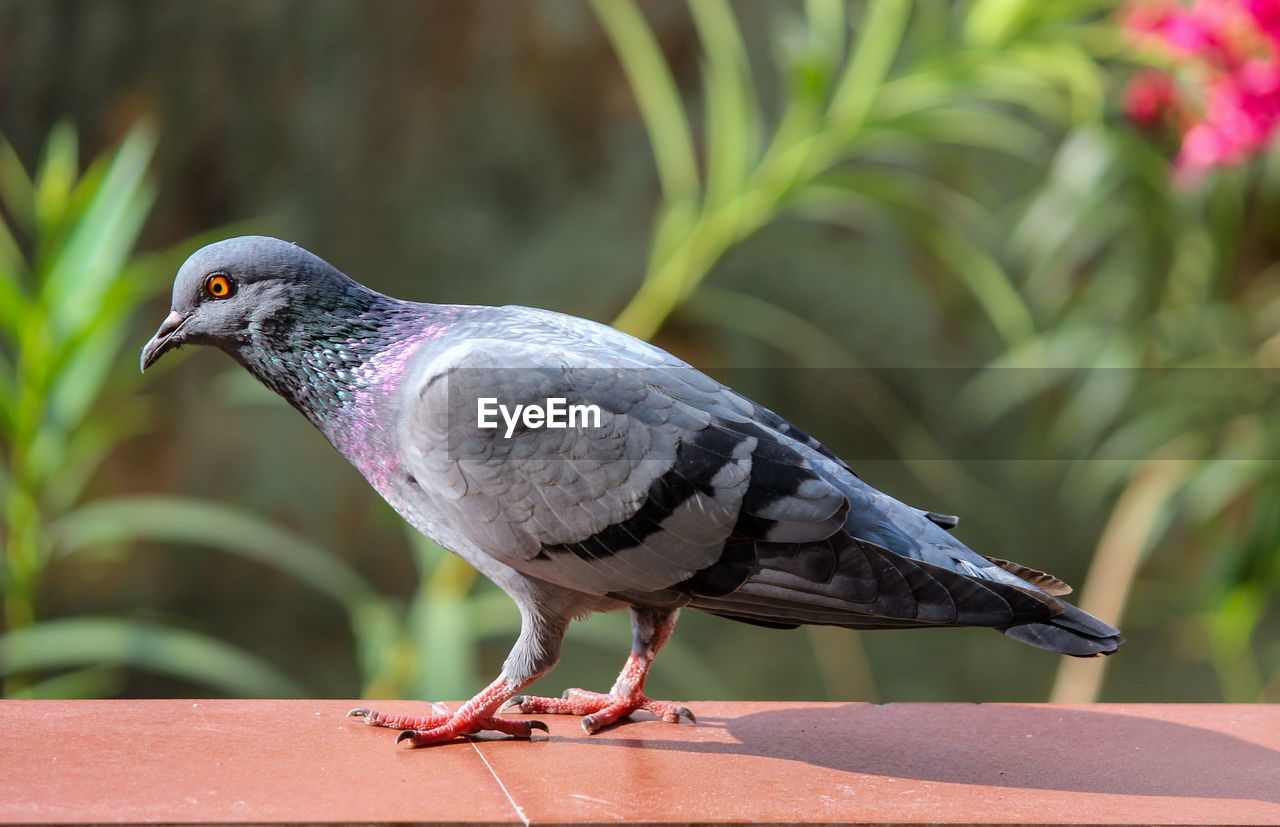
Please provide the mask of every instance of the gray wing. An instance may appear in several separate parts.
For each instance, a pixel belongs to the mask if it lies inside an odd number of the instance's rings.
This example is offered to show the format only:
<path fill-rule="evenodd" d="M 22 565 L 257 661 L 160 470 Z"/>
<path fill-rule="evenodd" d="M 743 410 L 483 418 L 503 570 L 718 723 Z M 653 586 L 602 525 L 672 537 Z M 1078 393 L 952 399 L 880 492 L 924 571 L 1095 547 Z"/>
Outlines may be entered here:
<path fill-rule="evenodd" d="M 558 346 L 486 338 L 458 345 L 434 357 L 416 376 L 400 442 L 409 469 L 453 525 L 481 550 L 521 572 L 592 594 L 638 594 L 663 591 L 718 563 L 732 534 L 746 523 L 742 501 L 767 471 L 768 457 L 759 436 L 744 434 L 733 425 L 750 421 L 755 406 L 692 368 L 673 361 L 655 364 L 628 353 L 582 351 Z M 809 480 L 756 509 L 762 539 L 801 541 L 829 536 L 843 524 L 848 506 L 845 496 L 812 472 Z M 497 400 L 511 408 L 561 398 L 566 406 L 596 406 L 600 418 L 584 427 L 517 428 L 509 438 L 502 417 L 497 428 L 478 428 L 479 400 Z"/>
<path fill-rule="evenodd" d="M 409 468 L 453 526 L 480 550 L 525 574 L 589 594 L 616 596 L 642 605 L 691 606 L 734 619 L 776 627 L 815 623 L 861 628 L 954 625 L 993 626 L 1033 644 L 1081 655 L 1113 650 L 1118 643 L 1117 630 L 1050 596 L 1063 584 L 1034 570 L 978 556 L 948 533 L 955 519 L 913 508 L 869 487 L 823 446 L 779 417 L 668 355 L 607 328 L 591 327 L 592 341 L 555 326 L 516 342 L 504 337 L 470 341 L 439 354 L 420 370 L 401 438 Z M 600 424 L 575 428 L 479 429 L 476 425 L 477 399 L 498 399 L 510 407 L 551 399 L 600 409 Z"/>

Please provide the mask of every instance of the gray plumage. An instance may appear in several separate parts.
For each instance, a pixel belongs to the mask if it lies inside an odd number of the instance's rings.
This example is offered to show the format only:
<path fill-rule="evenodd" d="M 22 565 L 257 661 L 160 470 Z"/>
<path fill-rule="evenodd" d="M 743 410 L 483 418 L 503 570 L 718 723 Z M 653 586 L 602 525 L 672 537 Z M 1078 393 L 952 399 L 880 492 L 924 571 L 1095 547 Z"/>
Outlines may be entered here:
<path fill-rule="evenodd" d="M 407 521 L 493 579 L 519 604 L 525 627 L 503 671 L 516 684 L 554 665 L 567 622 L 586 613 L 632 607 L 661 611 L 689 607 L 741 621 L 780 628 L 815 623 L 865 629 L 987 625 L 1034 646 L 1080 657 L 1113 652 L 1122 640 L 1117 629 L 1058 599 L 1067 587 L 1047 574 L 972 552 L 951 533 L 956 518 L 910 507 L 870 487 L 821 444 L 778 416 L 655 347 L 597 323 L 540 309 L 410 304 L 372 292 L 299 247 L 273 239 L 246 236 L 198 250 L 175 279 L 172 313 L 142 354 L 144 369 L 172 347 L 191 342 L 219 346 L 308 417 Z M 510 437 L 473 427 L 478 396 L 513 404 L 555 397 L 601 409 L 599 428 L 520 428 Z M 227 277 L 231 295 L 217 299 L 208 292 L 211 273 Z"/>

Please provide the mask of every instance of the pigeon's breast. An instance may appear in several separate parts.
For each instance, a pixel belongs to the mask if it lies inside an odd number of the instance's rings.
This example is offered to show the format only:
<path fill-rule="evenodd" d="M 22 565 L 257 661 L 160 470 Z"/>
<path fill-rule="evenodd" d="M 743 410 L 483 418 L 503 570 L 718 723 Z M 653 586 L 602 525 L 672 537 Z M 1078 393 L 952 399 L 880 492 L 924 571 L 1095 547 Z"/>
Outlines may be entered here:
<path fill-rule="evenodd" d="M 398 441 L 399 423 L 403 415 L 403 403 L 400 392 L 413 360 L 424 345 L 438 337 L 445 327 L 433 325 L 414 335 L 396 340 L 360 366 L 354 373 L 355 382 L 335 420 L 333 431 L 326 434 L 334 445 L 362 474 L 378 492 L 402 513 L 406 475 Z"/>

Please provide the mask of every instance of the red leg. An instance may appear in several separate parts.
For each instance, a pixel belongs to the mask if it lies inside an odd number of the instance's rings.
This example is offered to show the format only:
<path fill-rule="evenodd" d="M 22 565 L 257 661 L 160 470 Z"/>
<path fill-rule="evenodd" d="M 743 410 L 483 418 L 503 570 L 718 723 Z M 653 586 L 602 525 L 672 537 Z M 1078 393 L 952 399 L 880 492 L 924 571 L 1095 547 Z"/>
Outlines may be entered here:
<path fill-rule="evenodd" d="M 537 714 L 570 714 L 583 716 L 582 727 L 589 735 L 639 709 L 650 712 L 665 721 L 676 723 L 683 717 L 696 724 L 695 715 L 686 707 L 648 698 L 643 692 L 644 683 L 655 656 L 668 639 L 675 625 L 677 611 L 634 608 L 632 612 L 633 626 L 633 650 L 609 694 L 576 689 L 567 690 L 562 698 L 515 696 L 506 701 L 504 707 L 520 706 L 522 712 Z"/>
<path fill-rule="evenodd" d="M 527 739 L 535 729 L 547 732 L 546 725 L 537 720 L 527 721 L 495 717 L 500 708 L 519 690 L 553 667 L 558 657 L 565 626 L 561 616 L 573 616 L 573 607 L 557 607 L 555 600 L 557 593 L 542 596 L 543 602 L 557 608 L 556 614 L 549 616 L 539 611 L 522 609 L 521 633 L 496 680 L 452 714 L 442 706 L 432 704 L 434 714 L 423 716 L 391 715 L 364 708 L 352 709 L 347 716 L 362 719 L 368 724 L 403 729 L 396 742 L 408 741 L 411 747 L 440 743 L 484 730 L 496 731 Z"/>
<path fill-rule="evenodd" d="M 452 714 L 445 713 L 428 716 L 387 715 L 370 709 L 359 708 L 348 711 L 348 717 L 362 718 L 367 724 L 403 729 L 396 742 L 407 741 L 414 747 L 445 742 L 460 736 L 471 734 L 484 730 L 493 730 L 520 737 L 529 737 L 535 728 L 547 732 L 547 726 L 538 720 L 521 721 L 495 717 L 495 713 L 520 687 L 501 677 Z"/>

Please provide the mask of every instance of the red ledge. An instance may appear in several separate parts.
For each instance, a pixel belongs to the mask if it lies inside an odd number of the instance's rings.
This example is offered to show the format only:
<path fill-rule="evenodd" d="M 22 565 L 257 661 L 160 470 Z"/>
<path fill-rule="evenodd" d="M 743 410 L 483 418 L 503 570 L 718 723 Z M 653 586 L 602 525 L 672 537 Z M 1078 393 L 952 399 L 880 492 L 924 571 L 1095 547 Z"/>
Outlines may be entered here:
<path fill-rule="evenodd" d="M 343 715 L 356 702 L 324 700 L 130 700 L 122 701 L 0 701 L 0 821 L 7 823 L 406 822 L 565 824 L 658 822 L 910 824 L 944 822 L 954 824 L 1280 824 L 1280 705 L 1117 705 L 699 703 L 697 727 L 637 720 L 585 737 L 575 719 L 542 715 L 552 731 L 532 742 L 476 739 L 411 751 L 394 745 L 395 731 L 368 727 Z M 387 701 L 375 705 L 396 711 L 426 710 L 423 704 Z"/>

